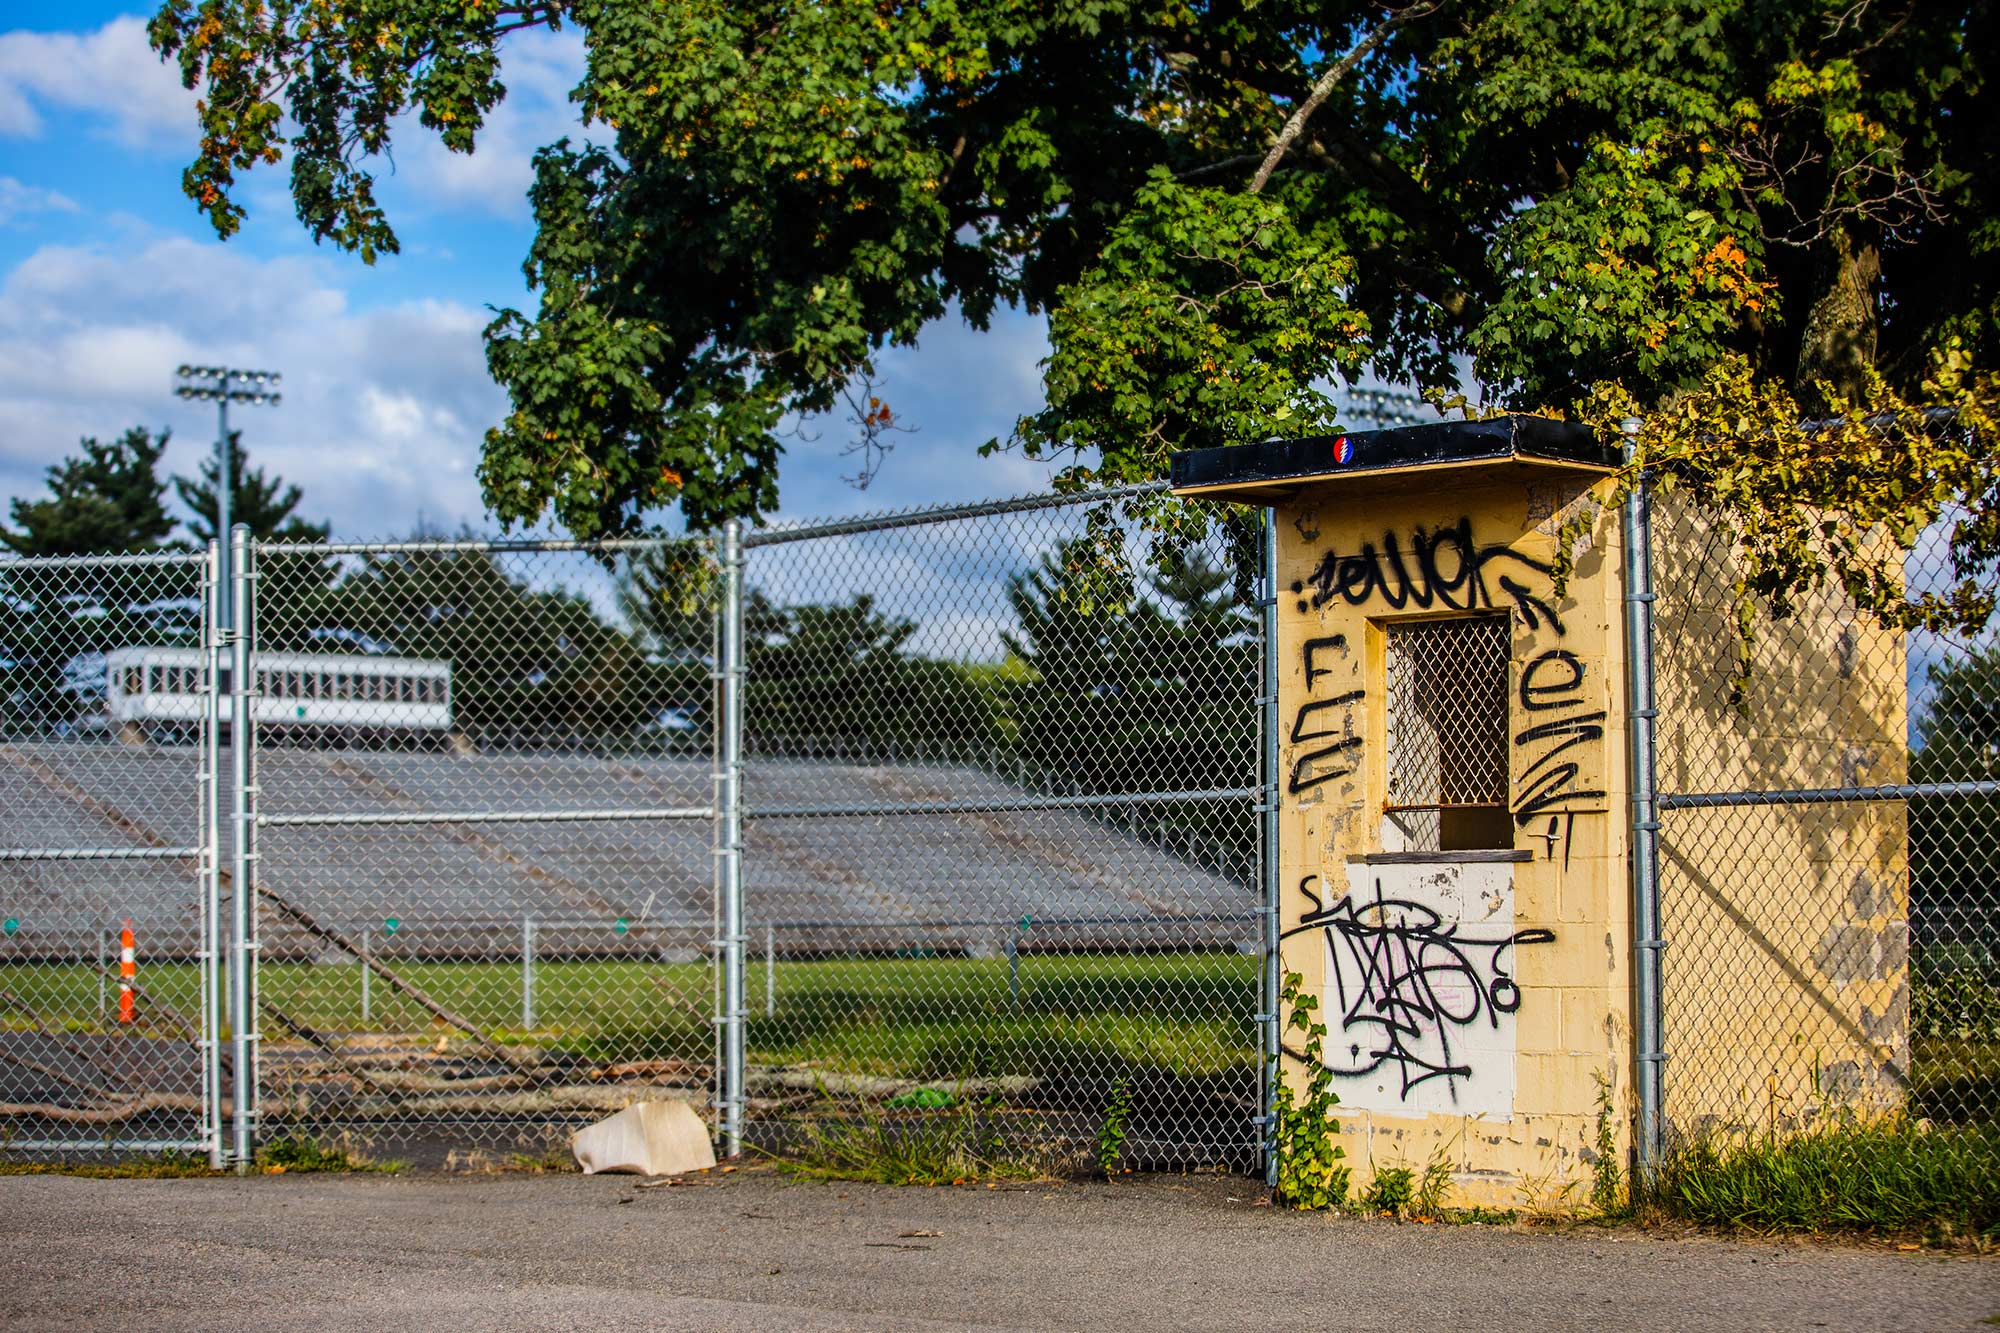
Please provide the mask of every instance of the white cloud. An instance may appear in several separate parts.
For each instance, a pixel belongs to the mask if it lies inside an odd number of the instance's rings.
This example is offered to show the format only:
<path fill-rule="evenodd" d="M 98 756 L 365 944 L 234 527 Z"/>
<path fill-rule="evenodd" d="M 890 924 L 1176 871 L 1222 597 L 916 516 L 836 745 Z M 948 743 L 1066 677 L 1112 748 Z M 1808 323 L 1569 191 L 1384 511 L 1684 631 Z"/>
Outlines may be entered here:
<path fill-rule="evenodd" d="M 0 34 L 0 136 L 39 137 L 45 129 L 44 110 L 59 109 L 103 121 L 112 137 L 128 146 L 191 145 L 197 136 L 193 92 L 182 87 L 176 67 L 163 63 L 147 44 L 144 22 L 126 15 L 87 33 L 13 31 Z"/>
<path fill-rule="evenodd" d="M 489 529 L 475 478 L 483 432 L 506 411 L 505 395 L 489 380 L 480 333 L 489 312 L 456 302 L 416 299 L 358 310 L 350 303 L 339 263 L 322 256 L 261 257 L 237 245 L 137 233 L 105 246 L 43 245 L 0 281 L 0 499 L 40 492 L 43 472 L 85 435 L 112 436 L 133 425 L 174 428 L 166 471 L 192 474 L 213 439 L 214 410 L 172 398 L 172 370 L 178 363 L 222 363 L 283 372 L 283 403 L 234 413 L 253 461 L 302 486 L 307 517 L 331 520 L 338 535 L 355 539 L 408 533 L 418 522 Z M 1028 492 L 1045 488 L 1051 468 L 1010 455 L 980 460 L 974 450 L 1040 401 L 1036 361 L 1047 351 L 1042 320 L 1009 313 L 983 336 L 950 319 L 929 328 L 922 350 L 894 350 L 881 357 L 882 393 L 919 432 L 901 437 L 872 489 L 858 492 L 840 480 L 855 464 L 840 453 L 847 434 L 827 422 L 817 442 L 791 441 L 783 463 L 785 515 L 845 514 Z"/>
<path fill-rule="evenodd" d="M 26 184 L 11 176 L 0 176 L 0 226 L 11 226 L 16 220 L 32 214 L 51 212 L 75 213 L 80 209 L 75 201 L 55 190 Z"/>
<path fill-rule="evenodd" d="M 19 495 L 39 491 L 43 469 L 73 449 L 80 435 L 110 436 L 136 424 L 175 429 L 166 470 L 191 474 L 214 437 L 214 410 L 171 397 L 173 367 L 184 362 L 217 362 L 282 371 L 283 402 L 275 408 L 243 408 L 233 415 L 253 461 L 303 486 L 309 517 L 330 518 L 343 535 L 366 537 L 408 531 L 420 513 L 435 521 L 480 523 L 482 510 L 474 474 L 481 432 L 504 408 L 504 398 L 487 376 L 479 334 L 486 314 L 454 303 L 420 300 L 354 311 L 323 259 L 262 259 L 217 243 L 158 239 L 119 250 L 45 245 L 0 283 L 0 493 Z"/>

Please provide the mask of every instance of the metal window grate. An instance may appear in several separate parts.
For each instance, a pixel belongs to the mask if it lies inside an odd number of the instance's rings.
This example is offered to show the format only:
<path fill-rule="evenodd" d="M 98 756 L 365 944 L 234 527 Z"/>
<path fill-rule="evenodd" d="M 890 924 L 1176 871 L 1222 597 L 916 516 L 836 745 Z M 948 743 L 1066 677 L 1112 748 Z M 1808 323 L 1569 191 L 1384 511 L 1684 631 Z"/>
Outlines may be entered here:
<path fill-rule="evenodd" d="M 1510 630 L 1506 615 L 1485 615 L 1390 626 L 1385 634 L 1387 806 L 1390 811 L 1444 810 L 1467 807 L 1505 808 L 1508 787 L 1507 688 Z"/>

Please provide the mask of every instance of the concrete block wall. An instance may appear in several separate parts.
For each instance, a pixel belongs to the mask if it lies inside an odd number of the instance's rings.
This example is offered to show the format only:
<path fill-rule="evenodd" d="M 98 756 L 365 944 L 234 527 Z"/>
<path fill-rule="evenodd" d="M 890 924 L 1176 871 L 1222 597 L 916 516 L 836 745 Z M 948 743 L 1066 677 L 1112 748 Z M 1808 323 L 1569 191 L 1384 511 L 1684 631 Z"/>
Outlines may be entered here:
<path fill-rule="evenodd" d="M 1380 1165 L 1422 1167 L 1437 1154 L 1454 1164 L 1455 1201 L 1500 1207 L 1588 1198 L 1600 1078 L 1611 1086 L 1619 1154 L 1627 1153 L 1631 1086 L 1630 932 L 1619 527 L 1616 511 L 1598 513 L 1576 548 L 1576 567 L 1560 595 L 1553 584 L 1557 533 L 1569 516 L 1590 513 L 1593 473 L 1516 463 L 1372 481 L 1363 497 L 1347 482 L 1310 486 L 1277 504 L 1283 965 L 1320 996 L 1345 1148 L 1360 1184 Z M 1403 620 L 1497 611 L 1509 614 L 1510 847 L 1458 867 L 1384 859 L 1383 645 L 1386 629 Z M 1295 1036 L 1288 1034 L 1287 1079 L 1300 1074 Z"/>

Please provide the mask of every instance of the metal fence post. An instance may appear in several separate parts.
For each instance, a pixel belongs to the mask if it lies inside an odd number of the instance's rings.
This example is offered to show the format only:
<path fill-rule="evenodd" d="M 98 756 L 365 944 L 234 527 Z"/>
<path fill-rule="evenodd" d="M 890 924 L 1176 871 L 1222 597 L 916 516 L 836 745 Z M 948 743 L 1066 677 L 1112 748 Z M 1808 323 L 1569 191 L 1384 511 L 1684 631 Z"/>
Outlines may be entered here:
<path fill-rule="evenodd" d="M 1625 561 L 1624 620 L 1628 691 L 1628 754 L 1631 789 L 1631 877 L 1634 944 L 1635 1078 L 1639 1119 L 1634 1147 L 1636 1185 L 1647 1183 L 1660 1162 L 1663 1145 L 1663 1077 L 1660 953 L 1664 947 L 1660 924 L 1658 847 L 1659 811 L 1656 790 L 1656 723 L 1650 478 L 1642 472 L 1622 508 Z M 1638 425 L 1627 423 L 1627 457 L 1632 456 L 1630 437 Z"/>
<path fill-rule="evenodd" d="M 1276 1186 L 1278 1179 L 1276 1110 L 1280 1062 L 1280 924 L 1279 797 L 1277 569 L 1275 514 L 1269 507 L 1262 514 L 1259 588 L 1261 676 L 1259 722 L 1261 766 L 1260 818 L 1258 844 L 1259 861 L 1261 961 L 1259 994 L 1260 1056 L 1259 1103 L 1260 1155 L 1267 1185 Z"/>
<path fill-rule="evenodd" d="M 714 782 L 717 825 L 717 882 L 722 912 L 723 1000 L 720 1018 L 723 1051 L 720 1108 L 726 1154 L 733 1157 L 741 1152 L 744 1102 L 744 955 L 745 935 L 742 874 L 742 821 L 740 794 L 742 755 L 743 605 L 743 554 L 741 522 L 733 519 L 724 524 L 722 539 L 722 610 L 718 670 L 719 691 Z"/>
<path fill-rule="evenodd" d="M 250 686 L 252 605 L 249 528 L 241 524 L 231 530 L 233 591 L 229 625 L 231 717 L 232 949 L 229 983 L 233 1052 L 232 1109 L 233 1159 L 239 1173 L 248 1171 L 255 1152 L 254 1122 L 257 1095 L 255 987 L 252 974 L 255 967 L 253 852 L 252 715 Z"/>
<path fill-rule="evenodd" d="M 522 922 L 521 946 L 522 966 L 522 976 L 521 1021 L 524 1031 L 532 1031 L 536 1023 L 535 1010 L 534 969 L 535 965 L 535 923 L 532 916 L 524 916 Z"/>
<path fill-rule="evenodd" d="M 208 543 L 204 570 L 205 592 L 204 623 L 206 674 L 201 732 L 203 746 L 201 784 L 202 884 L 200 986 L 203 1125 L 211 1169 L 222 1170 L 227 1158 L 221 1101 L 222 926 L 220 921 L 222 866 L 221 830 L 222 768 L 221 732 L 224 719 L 223 682 L 228 630 L 223 608 L 225 556 L 220 533 Z"/>
<path fill-rule="evenodd" d="M 769 1018 L 775 1017 L 775 997 L 776 983 L 775 960 L 775 926 L 767 921 L 764 932 L 765 990 L 764 1002 L 765 1016 Z"/>

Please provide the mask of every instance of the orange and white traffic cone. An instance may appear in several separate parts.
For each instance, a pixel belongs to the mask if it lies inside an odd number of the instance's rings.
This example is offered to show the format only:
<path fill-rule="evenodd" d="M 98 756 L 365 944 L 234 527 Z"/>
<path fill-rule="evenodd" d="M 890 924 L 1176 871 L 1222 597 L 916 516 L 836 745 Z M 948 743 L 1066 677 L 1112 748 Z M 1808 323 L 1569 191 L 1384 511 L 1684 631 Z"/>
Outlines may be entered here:
<path fill-rule="evenodd" d="M 122 1025 L 134 1022 L 136 1018 L 136 1006 L 134 989 L 136 977 L 136 944 L 131 922 L 128 918 L 124 923 L 121 934 L 119 1020 Z"/>

